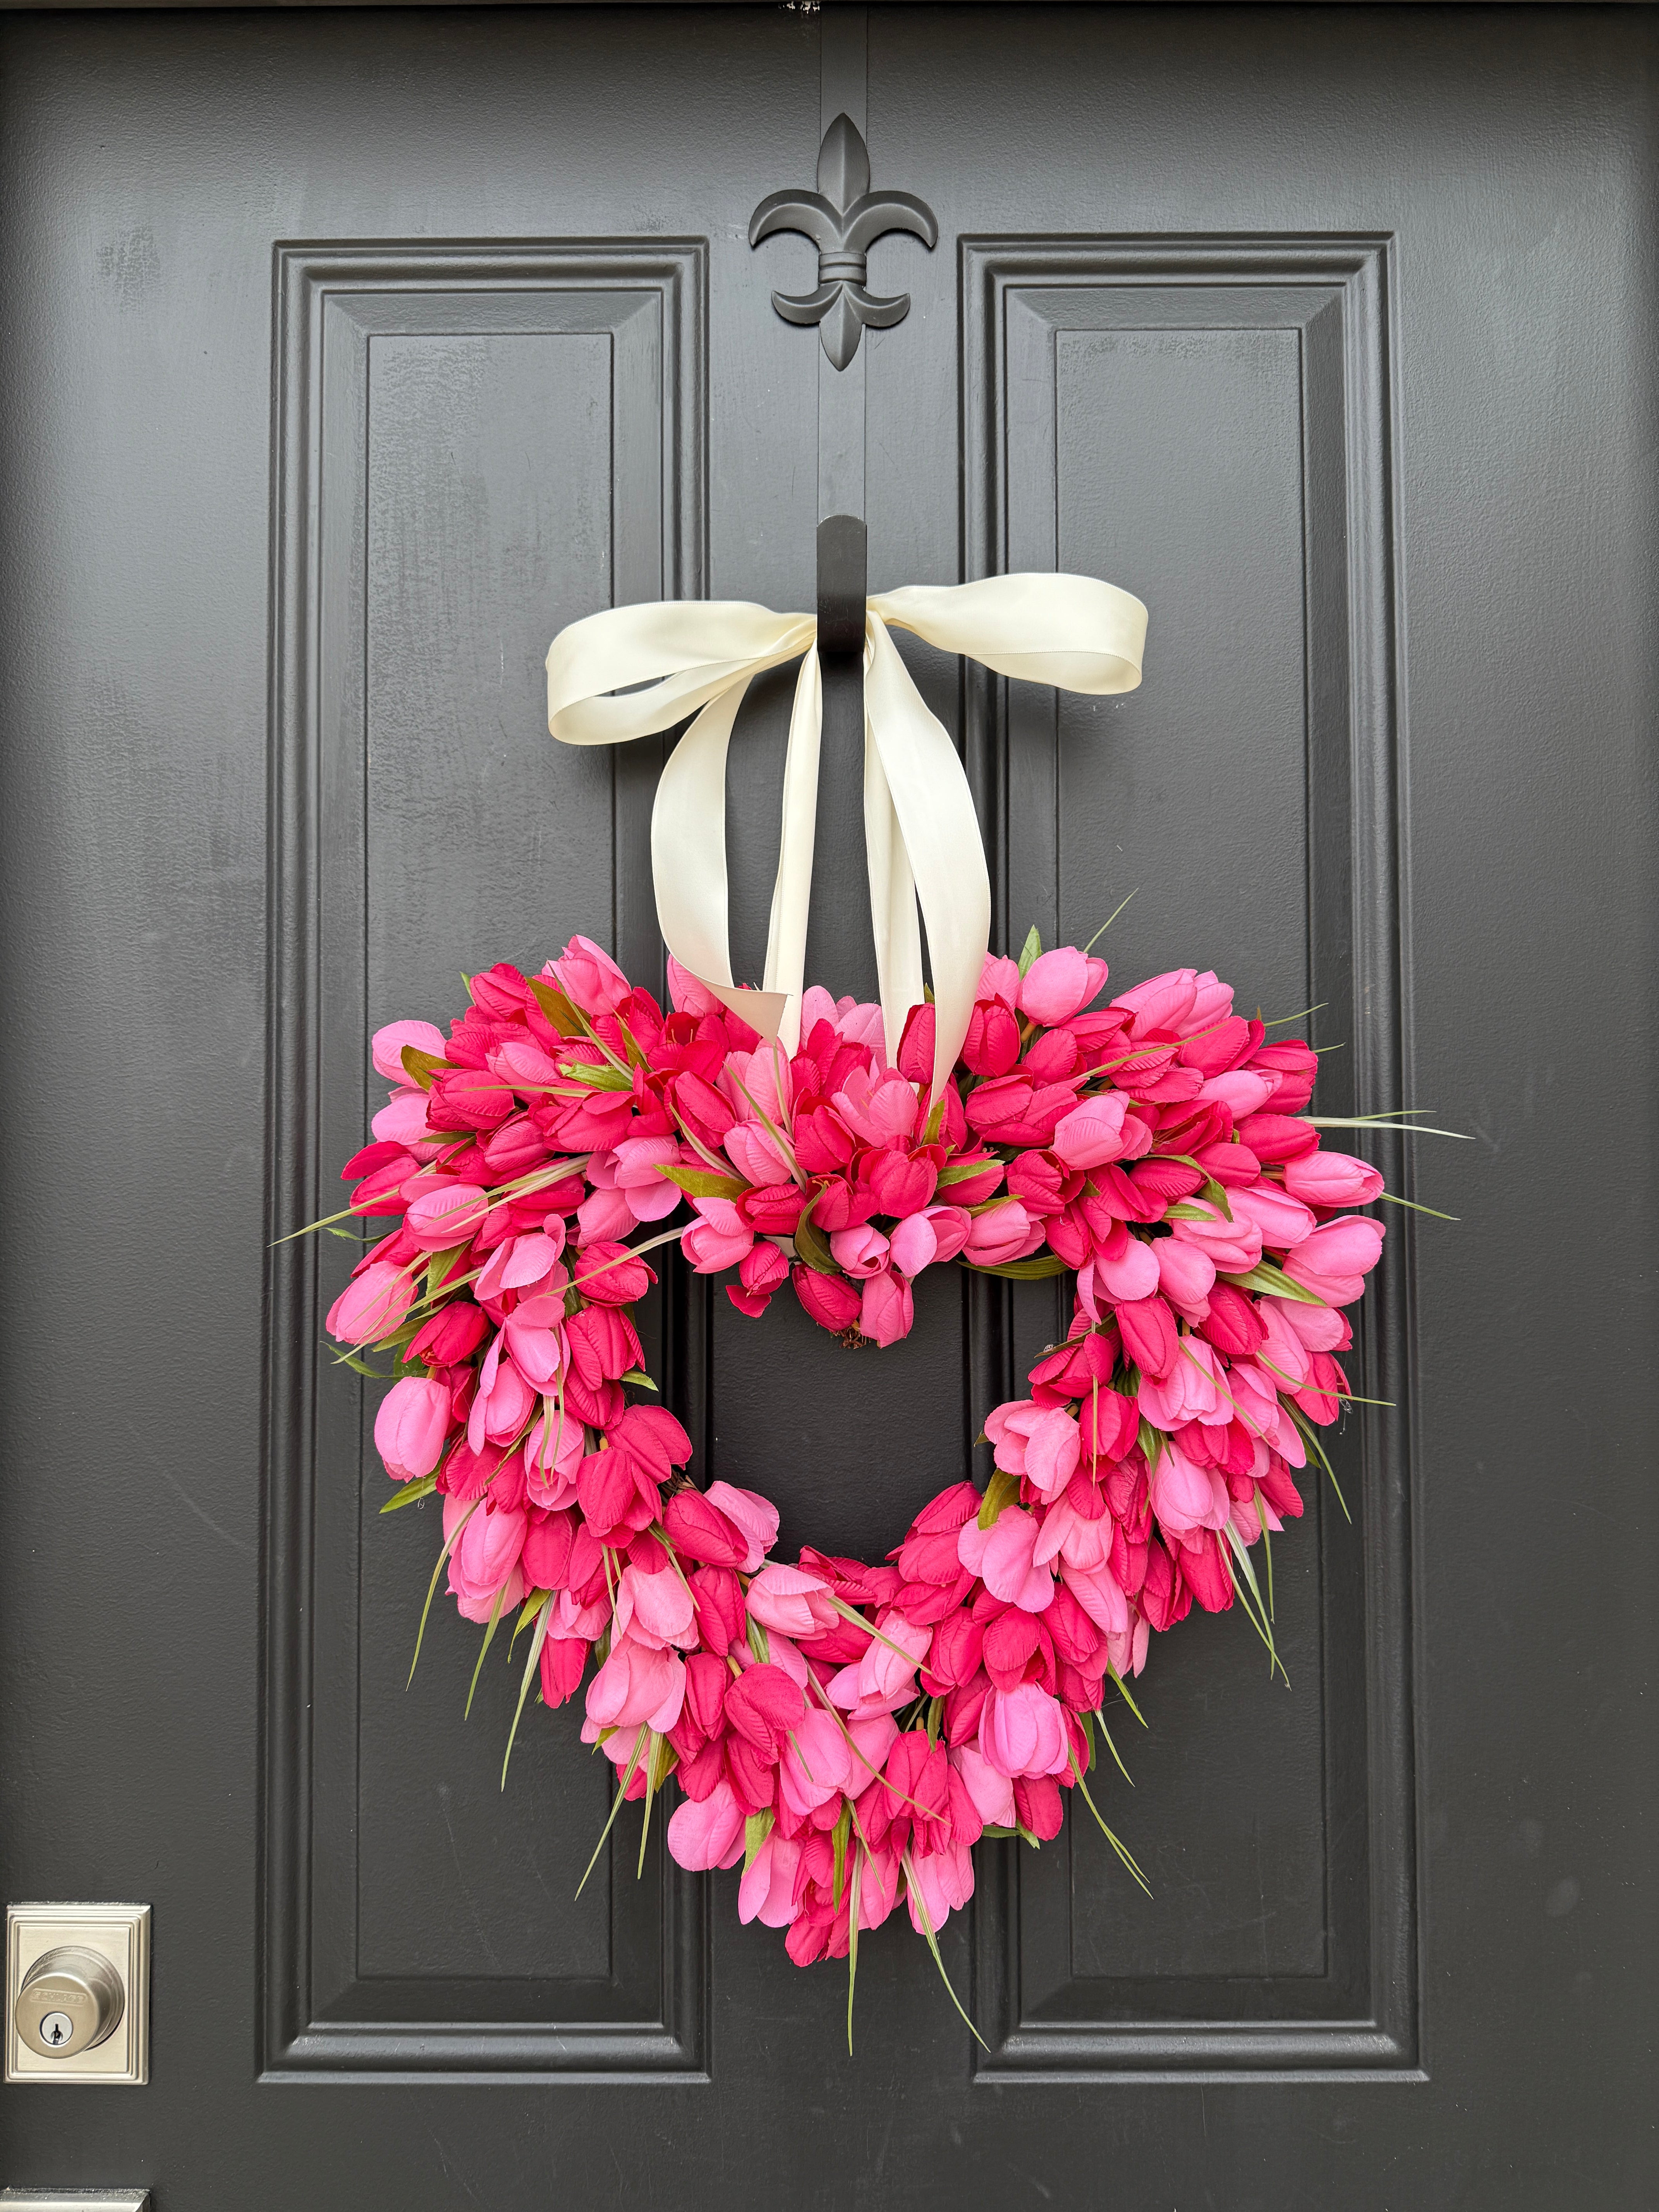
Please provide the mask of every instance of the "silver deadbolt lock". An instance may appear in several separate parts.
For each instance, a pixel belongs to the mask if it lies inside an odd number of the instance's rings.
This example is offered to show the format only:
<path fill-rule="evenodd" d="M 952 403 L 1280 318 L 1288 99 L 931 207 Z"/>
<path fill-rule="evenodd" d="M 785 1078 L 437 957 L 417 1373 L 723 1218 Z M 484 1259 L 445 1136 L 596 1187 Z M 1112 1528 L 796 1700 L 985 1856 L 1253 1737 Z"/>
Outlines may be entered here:
<path fill-rule="evenodd" d="M 70 1945 L 53 1948 L 35 1960 L 24 1978 L 13 2011 L 16 2032 L 27 2048 L 46 2058 L 77 2057 L 105 2042 L 120 2024 L 126 1997 L 120 1976 L 110 1959 L 88 1947 Z"/>

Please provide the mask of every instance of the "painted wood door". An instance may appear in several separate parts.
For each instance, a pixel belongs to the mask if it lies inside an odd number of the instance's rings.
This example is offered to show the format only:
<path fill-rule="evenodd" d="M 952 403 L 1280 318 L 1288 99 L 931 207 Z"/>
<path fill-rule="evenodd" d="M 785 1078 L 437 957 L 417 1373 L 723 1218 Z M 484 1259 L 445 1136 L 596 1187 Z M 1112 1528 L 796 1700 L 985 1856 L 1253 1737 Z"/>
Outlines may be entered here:
<path fill-rule="evenodd" d="M 1639 2055 L 1650 2025 L 1653 22 L 1644 9 L 763 8 L 12 15 L 4 22 L 5 1894 L 137 1898 L 155 1907 L 153 2078 L 139 2093 L 7 2089 L 3 2182 L 147 2184 L 159 2211 L 716 2205 L 1425 2208 L 1644 2204 L 1654 2178 Z M 436 1613 L 406 1692 L 434 1513 L 378 1519 L 381 1480 L 356 1380 L 319 1358 L 319 1316 L 343 1262 L 270 1240 L 324 1208 L 371 1107 L 362 1038 L 395 1016 L 447 1019 L 463 967 L 539 961 L 578 929 L 658 974 L 647 812 L 659 744 L 616 757 L 553 747 L 540 664 L 559 627 L 607 605 L 662 595 L 811 605 L 820 508 L 863 507 L 875 586 L 1063 567 L 1137 592 L 1152 610 L 1146 683 L 1133 698 L 1088 702 L 911 664 L 960 736 L 992 855 L 998 940 L 1086 939 L 1133 892 L 1104 945 L 1118 981 L 1214 965 L 1269 1017 L 1311 1007 L 1326 1111 L 1419 1104 L 1476 1141 L 1378 1154 L 1401 1187 L 1456 1223 L 1393 1222 L 1363 1348 L 1370 1398 L 1342 1437 L 1351 1523 L 1328 1492 L 1278 1551 L 1283 1686 L 1237 1615 L 1203 1620 L 1157 1650 L 1111 1814 L 1148 1869 L 1149 1903 L 1074 1819 L 1042 1856 L 985 1844 L 943 1954 L 987 2047 L 970 2041 L 921 1946 L 895 1924 L 864 1947 L 850 2059 L 840 1969 L 796 1972 L 734 1887 L 618 1841 L 577 1902 L 608 1777 L 566 1714 L 534 1713 L 498 1786 L 514 1684 L 493 1662 L 462 1719 L 475 1633 Z M 1053 1290 L 924 1279 L 916 1329 L 891 1351 L 850 1355 L 781 1300 L 758 1326 L 672 1271 L 651 1320 L 653 1357 L 696 1439 L 700 1474 L 765 1488 L 789 1538 L 872 1557 L 972 1462 L 985 1412 L 1012 1392 L 1060 1310 Z M 820 132 L 839 109 L 867 134 L 877 181 L 936 211 L 939 245 L 896 236 L 872 263 L 908 318 L 867 337 L 851 371 L 771 311 L 809 287 L 798 238 L 750 249 L 749 219 L 765 194 L 811 181 Z M 832 726 L 822 796 L 810 974 L 867 995 L 872 981 L 854 745 Z M 769 896 L 787 677 L 758 688 L 733 752 L 732 869 L 739 969 L 757 966 Z"/>

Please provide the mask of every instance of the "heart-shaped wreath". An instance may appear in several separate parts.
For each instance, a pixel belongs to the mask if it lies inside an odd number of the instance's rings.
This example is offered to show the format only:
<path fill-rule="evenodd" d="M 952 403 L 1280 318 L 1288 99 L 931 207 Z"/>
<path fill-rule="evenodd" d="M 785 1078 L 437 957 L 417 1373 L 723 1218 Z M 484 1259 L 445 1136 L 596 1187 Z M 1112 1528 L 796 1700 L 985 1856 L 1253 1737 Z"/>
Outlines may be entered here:
<path fill-rule="evenodd" d="M 427 1022 L 395 1022 L 373 1038 L 374 1065 L 397 1086 L 343 1176 L 356 1184 L 346 1215 L 397 1221 L 359 1260 L 327 1322 L 362 1372 L 364 1350 L 395 1353 L 401 1373 L 378 1411 L 374 1440 L 403 1503 L 440 1492 L 449 1593 L 489 1642 L 509 1613 L 531 1637 L 514 1733 L 534 1680 L 555 1708 L 586 1684 L 584 1729 L 621 1774 L 614 1808 L 678 1784 L 667 1846 L 686 1869 L 743 1867 L 740 1917 L 781 1927 L 797 1963 L 845 1955 L 902 1899 L 927 1941 L 974 1889 L 971 1845 L 982 1835 L 1055 1836 L 1066 1788 L 1088 1790 L 1108 1682 L 1128 1702 L 1153 1630 L 1241 1601 L 1273 1645 L 1250 1548 L 1303 1510 L 1295 1476 L 1343 1407 L 1347 1319 L 1382 1242 L 1374 1168 L 1322 1146 L 1309 1106 L 1317 1060 L 1304 1042 L 1273 1042 L 1211 972 L 1159 975 L 1095 1011 L 1107 964 L 1071 946 L 1042 952 L 1034 933 L 1022 958 L 989 957 L 955 1074 L 930 1105 L 934 1009 L 915 1007 L 890 1066 L 880 1008 L 807 990 L 793 1057 L 670 961 L 671 1014 L 581 936 L 533 979 L 502 964 L 479 975 L 447 1040 Z M 690 1477 L 690 1440 L 651 1392 L 630 1310 L 654 1278 L 642 1254 L 673 1238 L 698 1273 L 737 1272 L 726 1295 L 752 1317 L 787 1283 L 814 1321 L 848 1341 L 890 1346 L 910 1329 L 915 1277 L 942 1261 L 1015 1278 L 1075 1273 L 1071 1334 L 1030 1371 L 1030 1395 L 987 1413 L 996 1470 L 984 1492 L 964 1479 L 932 1500 L 884 1565 L 805 1551 L 796 1564 L 773 1559 L 780 1516 L 762 1495 Z M 629 1243 L 689 1200 L 691 1218 Z"/>

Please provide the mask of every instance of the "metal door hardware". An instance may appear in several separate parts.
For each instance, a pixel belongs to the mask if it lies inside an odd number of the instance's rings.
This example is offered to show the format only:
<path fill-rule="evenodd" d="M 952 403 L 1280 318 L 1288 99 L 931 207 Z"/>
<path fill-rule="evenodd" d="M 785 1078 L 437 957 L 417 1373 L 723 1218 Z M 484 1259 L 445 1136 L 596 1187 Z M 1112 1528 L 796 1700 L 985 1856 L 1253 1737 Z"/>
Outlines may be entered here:
<path fill-rule="evenodd" d="M 149 2212 L 151 2200 L 145 2190 L 58 2190 L 22 2188 L 0 2190 L 0 2212 Z"/>
<path fill-rule="evenodd" d="M 25 1903 L 7 1908 L 7 2006 L 5 2076 L 6 2080 L 143 2084 L 148 2078 L 149 1905 Z M 0 2193 L 0 2208 L 13 2199 Z"/>

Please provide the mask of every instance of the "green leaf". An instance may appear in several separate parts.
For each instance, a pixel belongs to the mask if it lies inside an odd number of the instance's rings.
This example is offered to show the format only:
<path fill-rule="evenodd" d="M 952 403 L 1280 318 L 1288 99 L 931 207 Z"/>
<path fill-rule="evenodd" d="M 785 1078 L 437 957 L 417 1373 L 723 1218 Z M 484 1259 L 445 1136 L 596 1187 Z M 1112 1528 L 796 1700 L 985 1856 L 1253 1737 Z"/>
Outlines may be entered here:
<path fill-rule="evenodd" d="M 989 2048 L 957 1997 L 944 1965 L 924 1896 L 915 1877 L 910 1854 L 908 1850 L 902 1855 L 902 1863 L 906 1876 L 908 1894 L 914 1902 L 921 1922 L 925 1937 L 955 2009 L 975 2038 L 989 2056 Z"/>
<path fill-rule="evenodd" d="M 1155 1472 L 1164 1441 L 1164 1433 L 1143 1418 L 1139 1424 L 1138 1443 L 1146 1460 L 1149 1476 Z"/>
<path fill-rule="evenodd" d="M 503 1584 L 497 1591 L 472 1677 L 464 1712 L 464 1718 L 468 1717 L 484 1659 L 494 1638 L 501 1617 L 503 1599 L 507 1585 Z"/>
<path fill-rule="evenodd" d="M 641 1747 L 649 1733 L 641 1724 L 637 1735 L 634 1752 L 620 1784 L 617 1788 L 610 1814 L 574 1894 L 579 1898 L 603 1848 L 626 1796 L 626 1791 L 639 1762 Z"/>
<path fill-rule="evenodd" d="M 841 1814 L 831 1832 L 833 1862 L 832 1907 L 838 1912 L 846 1880 L 846 1859 L 851 1830 L 851 1804 L 844 1801 Z"/>
<path fill-rule="evenodd" d="M 585 1034 L 586 1026 L 573 1004 L 562 991 L 540 979 L 530 979 L 529 988 L 542 1012 L 562 1036 L 572 1036 Z"/>
<path fill-rule="evenodd" d="M 402 1486 L 397 1493 L 378 1510 L 381 1515 L 390 1513 L 434 1493 L 436 1487 L 436 1474 L 430 1474 Z"/>
<path fill-rule="evenodd" d="M 980 1176 L 993 1169 L 1001 1169 L 1002 1164 L 993 1156 L 969 1159 L 958 1158 L 949 1163 L 940 1172 L 938 1178 L 939 1186 L 942 1187 Z"/>
<path fill-rule="evenodd" d="M 942 1131 L 945 1103 L 945 1098 L 941 1096 L 933 1104 L 929 1113 L 924 1131 L 922 1140 L 924 1145 L 930 1145 L 939 1140 Z"/>
<path fill-rule="evenodd" d="M 471 1502 L 458 1522 L 453 1534 L 446 1539 L 433 1571 L 417 1632 L 416 1642 L 406 1687 L 411 1682 L 417 1662 L 425 1626 L 440 1575 L 446 1561 L 468 1522 L 483 1501 L 480 1498 Z"/>
<path fill-rule="evenodd" d="M 739 1177 L 712 1172 L 708 1170 L 663 1164 L 658 1171 L 690 1196 L 717 1197 L 736 1200 L 744 1194 L 751 1187 Z"/>
<path fill-rule="evenodd" d="M 747 1620 L 747 1640 L 756 1660 L 761 1663 L 769 1663 L 769 1641 L 765 1626 L 750 1614 Z"/>
<path fill-rule="evenodd" d="M 746 1818 L 744 1867 L 745 1873 L 751 1868 L 771 1832 L 775 1820 L 775 1814 L 771 1808 L 766 1808 Z"/>
<path fill-rule="evenodd" d="M 994 1527 L 1002 1510 L 1015 1502 L 1018 1495 L 1019 1477 L 1000 1468 L 994 1470 L 981 1499 L 977 1516 L 977 1525 L 983 1531 Z"/>
<path fill-rule="evenodd" d="M 1018 960 L 1018 972 L 1023 979 L 1043 951 L 1039 929 L 1034 924 L 1030 930 Z"/>
<path fill-rule="evenodd" d="M 1326 1301 L 1290 1277 L 1276 1266 L 1264 1261 L 1246 1274 L 1224 1274 L 1219 1279 L 1243 1291 L 1288 1298 L 1295 1301 L 1324 1306 Z"/>
<path fill-rule="evenodd" d="M 1000 1263 L 977 1263 L 963 1258 L 959 1263 L 972 1272 L 1007 1279 L 1023 1281 L 1054 1277 L 1066 1272 L 1066 1263 L 1055 1254 L 1047 1253 L 1020 1260 Z"/>
<path fill-rule="evenodd" d="M 793 1242 L 797 1255 L 816 1272 L 829 1274 L 838 1273 L 825 1233 L 811 1218 L 810 1213 L 803 1212 L 793 1231 Z"/>
<path fill-rule="evenodd" d="M 1171 1221 L 1188 1221 L 1207 1220 L 1211 1218 L 1203 1207 L 1184 1201 L 1174 1201 L 1168 1206 L 1164 1218 Z"/>
<path fill-rule="evenodd" d="M 658 1391 L 659 1388 L 652 1378 L 641 1369 L 635 1368 L 624 1371 L 617 1379 L 622 1382 L 648 1389 L 654 1392 Z"/>
<path fill-rule="evenodd" d="M 1224 1186 L 1212 1176 L 1206 1178 L 1200 1194 L 1222 1215 L 1229 1223 L 1234 1219 Z"/>
<path fill-rule="evenodd" d="M 446 1279 L 464 1260 L 471 1248 L 469 1243 L 430 1255 L 425 1272 L 426 1284 L 426 1304 L 436 1299 L 446 1283 Z"/>
<path fill-rule="evenodd" d="M 860 1902 L 860 1859 L 856 1850 L 854 1854 L 849 1901 L 848 1984 L 847 2016 L 848 2045 L 849 2057 L 853 2052 L 853 2025 L 858 1949 Z"/>
<path fill-rule="evenodd" d="M 538 1662 L 546 1636 L 549 1614 L 555 1601 L 555 1595 L 551 1592 L 544 1594 L 536 1613 L 536 1626 L 522 1678 L 520 1690 L 504 1754 L 501 1779 L 501 1790 L 504 1792 L 508 1764 L 520 1718 Z"/>
<path fill-rule="evenodd" d="M 619 1093 L 631 1091 L 634 1086 L 631 1076 L 621 1067 L 580 1062 L 560 1063 L 559 1073 L 568 1079 L 599 1091 Z"/>
<path fill-rule="evenodd" d="M 442 1057 L 424 1052 L 411 1045 L 405 1045 L 401 1051 L 400 1059 L 405 1073 L 411 1083 L 423 1091 L 429 1091 L 436 1072 L 447 1068 L 448 1063 Z"/>
<path fill-rule="evenodd" d="M 1073 1752 L 1070 1757 L 1071 1770 L 1085 1802 L 1104 1836 L 1122 1863 L 1148 1897 L 1152 1895 L 1150 1887 L 1132 1855 L 1104 1820 L 1095 1804 Z"/>

